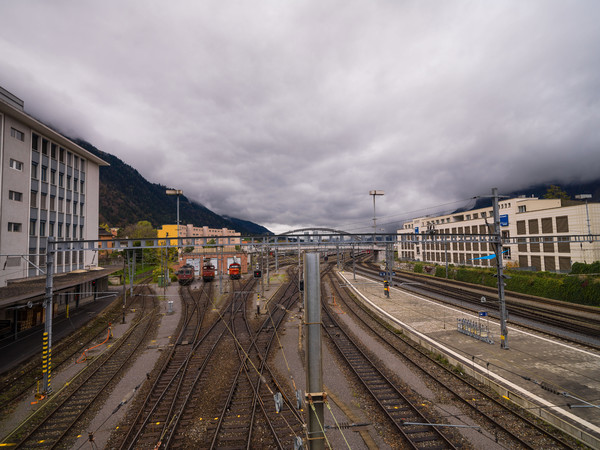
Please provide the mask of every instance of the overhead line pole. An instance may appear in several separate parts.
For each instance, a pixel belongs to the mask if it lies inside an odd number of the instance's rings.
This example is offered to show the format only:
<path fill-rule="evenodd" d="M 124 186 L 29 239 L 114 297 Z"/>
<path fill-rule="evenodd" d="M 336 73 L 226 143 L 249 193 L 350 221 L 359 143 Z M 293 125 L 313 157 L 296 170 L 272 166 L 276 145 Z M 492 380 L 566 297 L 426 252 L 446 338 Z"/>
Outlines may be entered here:
<path fill-rule="evenodd" d="M 495 247 L 497 270 L 498 294 L 500 305 L 500 318 L 501 348 L 508 350 L 509 346 L 508 342 L 507 315 L 504 288 L 504 282 L 505 276 L 503 273 L 503 252 L 502 239 L 500 227 L 499 207 L 498 202 L 499 202 L 498 189 L 493 187 L 492 192 L 494 223 L 495 241 Z"/>
<path fill-rule="evenodd" d="M 45 314 L 45 329 L 43 335 L 43 352 L 42 361 L 43 383 L 43 392 L 47 395 L 52 392 L 51 383 L 51 361 L 52 339 L 53 300 L 53 270 L 55 249 L 54 248 L 54 237 L 48 237 L 46 256 L 46 282 L 44 302 Z"/>

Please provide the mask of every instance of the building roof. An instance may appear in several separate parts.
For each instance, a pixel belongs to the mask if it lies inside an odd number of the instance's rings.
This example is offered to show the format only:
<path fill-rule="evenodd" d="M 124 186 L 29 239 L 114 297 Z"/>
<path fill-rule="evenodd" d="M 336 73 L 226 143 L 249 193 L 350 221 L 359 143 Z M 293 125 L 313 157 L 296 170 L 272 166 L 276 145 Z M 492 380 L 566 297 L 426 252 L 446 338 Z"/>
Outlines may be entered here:
<path fill-rule="evenodd" d="M 100 166 L 109 166 L 110 164 L 88 151 L 76 144 L 72 141 L 56 131 L 24 112 L 23 105 L 23 101 L 4 89 L 0 88 L 0 112 L 13 117 L 33 129 L 38 130 L 46 136 L 64 147 L 76 150 L 78 154 L 84 155 L 86 159 Z"/>

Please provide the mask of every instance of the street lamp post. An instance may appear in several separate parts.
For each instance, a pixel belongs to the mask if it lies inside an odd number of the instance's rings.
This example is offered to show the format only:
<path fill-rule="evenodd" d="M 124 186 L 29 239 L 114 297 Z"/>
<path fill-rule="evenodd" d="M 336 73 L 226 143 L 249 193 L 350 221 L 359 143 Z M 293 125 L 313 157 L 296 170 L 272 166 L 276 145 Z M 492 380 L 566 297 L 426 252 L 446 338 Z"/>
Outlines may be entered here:
<path fill-rule="evenodd" d="M 183 194 L 183 190 L 167 189 L 166 192 L 167 195 L 176 195 L 177 201 L 177 215 L 176 234 L 178 250 L 178 264 L 179 262 L 180 251 L 179 240 L 179 197 Z"/>
<path fill-rule="evenodd" d="M 373 260 L 375 263 L 375 237 L 377 229 L 376 228 L 376 206 L 375 208 L 376 203 L 375 202 L 376 196 L 382 196 L 385 194 L 384 191 L 380 190 L 371 190 L 370 192 L 369 190 L 369 195 L 373 196 L 373 206 L 374 210 L 373 223 L 374 223 L 373 228 Z"/>

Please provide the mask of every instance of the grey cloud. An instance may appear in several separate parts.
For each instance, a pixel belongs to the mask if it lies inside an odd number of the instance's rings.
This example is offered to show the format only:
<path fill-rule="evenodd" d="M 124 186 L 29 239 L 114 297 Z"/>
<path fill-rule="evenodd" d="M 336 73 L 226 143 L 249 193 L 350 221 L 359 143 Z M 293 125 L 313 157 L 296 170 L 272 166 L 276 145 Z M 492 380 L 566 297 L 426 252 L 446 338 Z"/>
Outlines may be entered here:
<path fill-rule="evenodd" d="M 162 3 L 157 1 L 51 2 L 36 1 L 0 4 L 5 26 L 0 32 L 0 84 L 25 100 L 27 111 L 124 159 L 150 180 L 183 188 L 187 196 L 220 213 L 283 227 L 306 224 L 371 228 L 373 216 L 369 189 L 384 189 L 380 215 L 396 218 L 427 205 L 440 204 L 488 192 L 493 185 L 514 191 L 537 182 L 596 179 L 600 166 L 600 116 L 600 30 L 595 21 L 600 8 L 597 2 L 533 1 L 464 2 L 312 1 L 293 4 L 271 1 L 236 5 L 215 1 Z"/>

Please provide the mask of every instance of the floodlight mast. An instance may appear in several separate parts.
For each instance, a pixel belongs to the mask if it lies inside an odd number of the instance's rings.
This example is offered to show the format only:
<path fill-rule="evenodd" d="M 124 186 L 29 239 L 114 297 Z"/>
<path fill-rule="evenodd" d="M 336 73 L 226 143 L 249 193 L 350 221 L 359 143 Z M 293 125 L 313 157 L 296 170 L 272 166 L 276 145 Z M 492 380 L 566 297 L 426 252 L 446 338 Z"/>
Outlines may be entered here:
<path fill-rule="evenodd" d="M 386 193 L 382 190 L 371 190 L 370 192 L 369 190 L 369 195 L 373 196 L 373 207 L 374 211 L 373 222 L 373 253 L 372 258 L 374 262 L 375 260 L 375 250 L 376 226 L 376 204 L 375 202 L 376 196 L 382 196 Z"/>
<path fill-rule="evenodd" d="M 177 221 L 176 228 L 177 226 L 176 236 L 178 244 L 178 264 L 179 262 L 180 251 L 179 240 L 179 197 L 183 194 L 182 190 L 171 189 L 167 189 L 166 192 L 167 195 L 176 195 L 177 201 Z"/>

